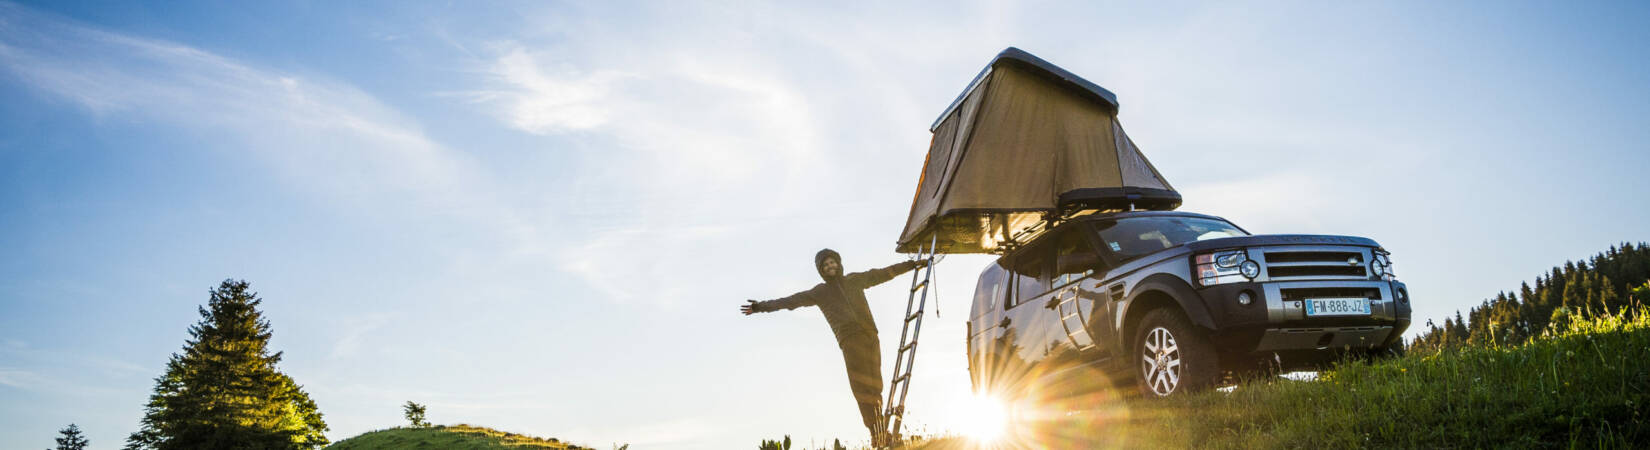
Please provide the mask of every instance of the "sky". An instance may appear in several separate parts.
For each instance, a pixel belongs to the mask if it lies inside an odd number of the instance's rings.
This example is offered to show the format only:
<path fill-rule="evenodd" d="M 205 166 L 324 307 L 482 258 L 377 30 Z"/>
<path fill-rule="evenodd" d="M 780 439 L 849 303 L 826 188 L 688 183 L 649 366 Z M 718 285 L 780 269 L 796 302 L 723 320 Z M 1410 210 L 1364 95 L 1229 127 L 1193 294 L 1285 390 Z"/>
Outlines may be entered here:
<path fill-rule="evenodd" d="M 816 284 L 812 255 L 823 246 L 839 250 L 851 272 L 905 260 L 894 249 L 929 141 L 928 126 L 997 51 L 1016 45 L 1113 91 L 1128 133 L 1185 199 L 1183 210 L 1222 216 L 1255 233 L 1317 233 L 1367 236 L 1386 246 L 1415 299 L 1417 324 L 1472 306 L 1568 260 L 1582 259 L 1623 241 L 1649 241 L 1650 163 L 1650 9 L 1641 3 L 1463 2 L 1246 3 L 1028 2 L 785 4 L 778 2 L 54 2 L 0 3 L 0 448 L 44 447 L 71 421 L 99 448 L 123 446 L 170 354 L 180 350 L 208 290 L 227 278 L 246 279 L 260 295 L 285 370 L 316 399 L 335 440 L 402 424 L 401 403 L 426 403 L 430 422 L 475 424 L 600 447 L 713 449 L 750 446 L 788 433 L 801 444 L 865 440 L 829 327 L 812 309 L 742 317 L 735 310 L 745 300 L 779 298 Z M 907 409 L 918 431 L 954 431 L 969 392 L 963 337 L 968 294 L 989 256 L 951 256 L 937 266 L 937 317 L 929 317 Z M 904 307 L 904 279 L 867 291 L 883 335 L 886 376 Z"/>

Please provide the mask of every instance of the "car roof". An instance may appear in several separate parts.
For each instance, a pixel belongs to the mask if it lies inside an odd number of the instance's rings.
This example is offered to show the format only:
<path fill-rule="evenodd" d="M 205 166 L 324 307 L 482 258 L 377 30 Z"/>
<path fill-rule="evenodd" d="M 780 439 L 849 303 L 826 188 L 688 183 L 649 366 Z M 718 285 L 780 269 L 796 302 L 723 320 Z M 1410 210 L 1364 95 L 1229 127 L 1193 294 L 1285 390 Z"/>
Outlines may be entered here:
<path fill-rule="evenodd" d="M 1069 227 L 1080 226 L 1077 224 L 1089 223 L 1120 219 L 1142 217 L 1189 217 L 1224 221 L 1229 223 L 1231 222 L 1221 217 L 1189 212 L 1177 211 L 1133 211 L 1089 214 L 1068 219 L 1046 232 L 1042 233 L 1032 240 L 1020 246 L 1022 248 L 1034 246 L 1045 240 L 1045 238 Z M 1017 250 L 1009 253 L 1014 254 L 1020 252 Z"/>
<path fill-rule="evenodd" d="M 1225 221 L 1230 222 L 1221 217 L 1189 212 L 1177 211 L 1143 211 L 1136 211 L 1104 213 L 1085 215 L 1069 219 L 1054 228 L 1051 232 L 1078 223 L 1087 223 L 1135 217 L 1189 217 Z"/>

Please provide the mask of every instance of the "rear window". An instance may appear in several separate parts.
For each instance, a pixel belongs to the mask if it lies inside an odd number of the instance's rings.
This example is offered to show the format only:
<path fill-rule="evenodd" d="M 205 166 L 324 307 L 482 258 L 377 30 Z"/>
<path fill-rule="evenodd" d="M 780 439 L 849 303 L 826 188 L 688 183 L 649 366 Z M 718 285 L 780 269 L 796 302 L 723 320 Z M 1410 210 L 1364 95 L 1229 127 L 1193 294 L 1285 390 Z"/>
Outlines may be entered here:
<path fill-rule="evenodd" d="M 1126 260 L 1195 241 L 1248 235 L 1225 220 L 1193 217 L 1161 216 L 1157 217 L 1136 217 L 1119 219 L 1111 222 L 1097 223 L 1096 228 L 1106 248 L 1118 256 L 1119 260 Z"/>
<path fill-rule="evenodd" d="M 1047 264 L 1046 259 L 1038 256 L 1047 255 L 1033 250 L 1023 253 L 1012 262 L 1011 271 L 1015 273 L 1014 305 L 1022 304 L 1049 290 L 1048 280 L 1044 275 L 1044 268 Z"/>

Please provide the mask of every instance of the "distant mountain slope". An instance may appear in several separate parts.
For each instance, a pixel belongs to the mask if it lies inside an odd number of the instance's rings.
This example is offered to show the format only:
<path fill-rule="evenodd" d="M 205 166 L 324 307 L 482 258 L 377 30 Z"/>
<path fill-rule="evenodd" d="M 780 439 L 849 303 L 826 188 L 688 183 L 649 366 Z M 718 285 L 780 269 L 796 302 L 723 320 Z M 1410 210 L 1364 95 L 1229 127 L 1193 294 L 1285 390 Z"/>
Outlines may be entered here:
<path fill-rule="evenodd" d="M 590 448 L 559 441 L 554 438 L 547 439 L 495 430 L 488 428 L 461 424 L 453 426 L 438 426 L 427 428 L 394 428 L 369 432 L 337 442 L 324 450 L 364 450 L 417 448 L 434 449 L 503 449 L 518 450 L 522 449 L 595 450 Z"/>

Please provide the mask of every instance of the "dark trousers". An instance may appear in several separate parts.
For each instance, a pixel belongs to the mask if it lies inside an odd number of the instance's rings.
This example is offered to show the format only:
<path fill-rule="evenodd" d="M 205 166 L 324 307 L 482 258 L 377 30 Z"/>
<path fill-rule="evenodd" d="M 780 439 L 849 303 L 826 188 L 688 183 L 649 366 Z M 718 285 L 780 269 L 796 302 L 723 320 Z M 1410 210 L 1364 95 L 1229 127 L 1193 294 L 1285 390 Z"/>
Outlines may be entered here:
<path fill-rule="evenodd" d="M 876 428 L 880 419 L 882 384 L 880 368 L 880 346 L 876 336 L 859 335 L 839 337 L 839 346 L 842 352 L 850 385 L 865 425 L 874 435 L 878 432 Z"/>

